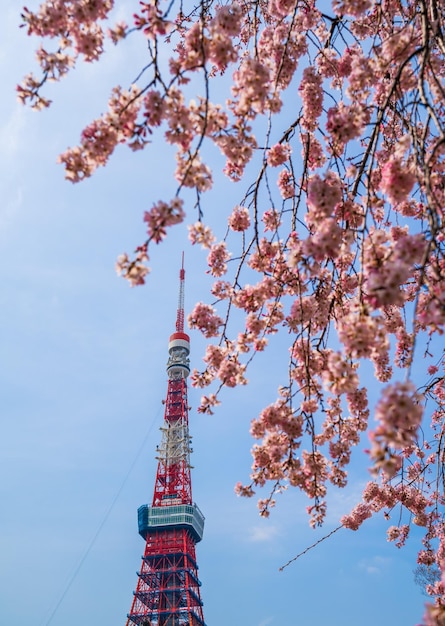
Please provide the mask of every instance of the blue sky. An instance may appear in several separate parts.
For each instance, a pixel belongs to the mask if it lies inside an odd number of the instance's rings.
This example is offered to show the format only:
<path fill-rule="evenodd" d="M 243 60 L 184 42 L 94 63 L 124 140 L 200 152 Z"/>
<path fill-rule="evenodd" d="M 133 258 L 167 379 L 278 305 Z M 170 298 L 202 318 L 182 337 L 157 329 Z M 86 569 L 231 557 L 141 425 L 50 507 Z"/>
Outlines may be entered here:
<path fill-rule="evenodd" d="M 203 253 L 186 247 L 186 227 L 176 227 L 165 244 L 152 251 L 152 273 L 145 288 L 132 289 L 113 272 L 117 254 L 132 250 L 143 238 L 142 212 L 154 201 L 174 194 L 165 148 L 133 154 L 123 147 L 95 177 L 76 187 L 65 181 L 55 157 L 69 145 L 76 144 L 82 126 L 101 111 L 112 82 L 127 79 L 124 47 L 108 54 L 104 64 L 85 67 L 51 90 L 55 101 L 50 111 L 37 114 L 16 103 L 15 85 L 33 64 L 33 42 L 18 28 L 20 7 L 16 0 L 3 0 L 0 12 L 0 70 L 2 83 L 0 142 L 1 339 L 0 534 L 0 624 L 46 626 L 125 626 L 144 546 L 137 532 L 137 507 L 151 501 L 155 472 L 155 449 L 160 440 L 168 338 L 174 327 L 181 250 L 186 249 L 186 309 L 207 296 Z M 420 622 L 425 600 L 412 580 L 417 545 L 413 539 L 403 551 L 385 541 L 386 523 L 371 519 L 360 532 L 341 531 L 281 573 L 277 568 L 336 527 L 338 518 L 353 507 L 368 476 L 363 470 L 366 441 L 356 450 L 350 488 L 335 493 L 325 529 L 313 531 L 307 525 L 305 498 L 296 492 L 285 493 L 269 520 L 258 518 L 255 501 L 236 498 L 233 484 L 249 479 L 250 455 L 249 423 L 259 407 L 275 399 L 277 363 L 264 359 L 255 363 L 250 386 L 224 394 L 224 403 L 212 417 L 196 414 L 200 393 L 190 388 L 194 497 L 206 518 L 205 537 L 197 548 L 206 623 L 210 626 L 322 626 L 410 625 Z M 207 205 L 222 212 L 237 202 L 237 188 L 221 178 Z M 192 364 L 199 367 L 205 343 L 197 333 L 191 332 Z M 137 52 L 130 42 L 128 52 Z"/>

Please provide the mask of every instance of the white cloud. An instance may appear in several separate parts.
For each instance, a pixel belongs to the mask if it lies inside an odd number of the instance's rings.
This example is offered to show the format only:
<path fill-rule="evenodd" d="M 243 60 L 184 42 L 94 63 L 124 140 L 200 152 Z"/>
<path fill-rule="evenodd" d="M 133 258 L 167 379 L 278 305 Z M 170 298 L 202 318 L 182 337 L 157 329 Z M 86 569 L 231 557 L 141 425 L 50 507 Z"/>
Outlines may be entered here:
<path fill-rule="evenodd" d="M 258 626 L 267 626 L 273 623 L 274 622 L 274 618 L 272 617 L 268 617 L 260 622 Z"/>
<path fill-rule="evenodd" d="M 379 556 L 375 556 L 369 559 L 364 559 L 359 562 L 359 568 L 364 571 L 370 575 L 380 574 L 382 571 L 387 569 L 391 559 Z"/>
<path fill-rule="evenodd" d="M 263 542 L 270 541 L 275 538 L 278 534 L 278 528 L 275 526 L 253 526 L 250 530 L 249 540 L 255 542 Z"/>

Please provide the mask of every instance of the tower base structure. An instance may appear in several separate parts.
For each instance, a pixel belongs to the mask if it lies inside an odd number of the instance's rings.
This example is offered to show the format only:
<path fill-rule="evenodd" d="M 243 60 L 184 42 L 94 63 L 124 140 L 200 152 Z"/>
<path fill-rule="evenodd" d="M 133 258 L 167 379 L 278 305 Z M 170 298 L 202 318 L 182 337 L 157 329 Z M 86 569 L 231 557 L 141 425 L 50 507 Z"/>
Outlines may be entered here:
<path fill-rule="evenodd" d="M 196 539 L 188 528 L 175 527 L 170 529 L 150 530 L 145 531 L 146 545 L 133 602 L 126 626 L 205 626 L 200 591 L 201 584 L 198 578 L 198 567 L 196 562 L 195 545 Z"/>

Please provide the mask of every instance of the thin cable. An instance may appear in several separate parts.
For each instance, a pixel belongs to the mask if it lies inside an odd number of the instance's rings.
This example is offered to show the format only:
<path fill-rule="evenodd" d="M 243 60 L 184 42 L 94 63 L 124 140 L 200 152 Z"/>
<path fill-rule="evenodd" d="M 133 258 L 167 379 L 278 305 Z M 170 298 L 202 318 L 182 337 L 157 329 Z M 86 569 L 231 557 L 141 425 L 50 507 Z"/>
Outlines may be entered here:
<path fill-rule="evenodd" d="M 96 542 L 115 505 L 123 490 L 133 469 L 143 450 L 154 425 L 162 408 L 162 404 L 158 411 L 154 417 L 138 450 L 120 486 L 103 518 L 96 531 L 87 548 L 69 579 L 60 597 L 46 622 L 43 618 L 41 622 L 41 626 L 49 626 L 75 580 L 84 563 Z"/>
<path fill-rule="evenodd" d="M 339 530 L 345 526 L 340 525 L 325 536 L 318 540 L 313 544 L 291 559 L 287 563 L 280 567 L 279 566 L 279 571 L 282 571 L 291 564 L 311 550 L 330 537 Z"/>

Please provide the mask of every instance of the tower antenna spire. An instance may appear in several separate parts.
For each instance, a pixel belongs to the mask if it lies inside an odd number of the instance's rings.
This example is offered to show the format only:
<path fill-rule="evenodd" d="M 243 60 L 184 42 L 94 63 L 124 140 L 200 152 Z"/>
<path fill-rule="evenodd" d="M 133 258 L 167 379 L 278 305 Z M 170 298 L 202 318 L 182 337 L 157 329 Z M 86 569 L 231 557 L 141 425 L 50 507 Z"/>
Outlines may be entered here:
<path fill-rule="evenodd" d="M 185 280 L 184 257 L 184 252 L 182 252 L 182 263 L 179 276 L 180 280 L 179 292 L 177 313 L 176 324 L 176 332 L 184 332 L 184 292 Z"/>

